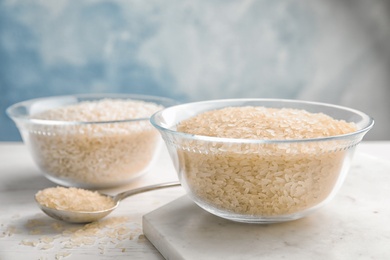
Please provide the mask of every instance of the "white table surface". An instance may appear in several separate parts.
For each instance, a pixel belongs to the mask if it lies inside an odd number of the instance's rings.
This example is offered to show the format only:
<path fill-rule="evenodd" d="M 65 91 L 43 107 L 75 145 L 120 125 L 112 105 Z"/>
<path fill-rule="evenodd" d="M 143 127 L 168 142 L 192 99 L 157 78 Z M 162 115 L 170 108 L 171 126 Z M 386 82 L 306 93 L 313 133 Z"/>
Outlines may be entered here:
<path fill-rule="evenodd" d="M 81 246 L 68 246 L 77 239 L 71 235 L 84 230 L 85 225 L 75 225 L 63 224 L 59 226 L 57 221 L 51 219 L 42 213 L 36 205 L 34 199 L 34 195 L 38 190 L 57 185 L 45 179 L 33 162 L 25 146 L 21 143 L 0 143 L 0 260 L 37 259 L 163 259 L 163 257 L 145 237 L 142 230 L 142 216 L 184 195 L 183 189 L 178 187 L 154 191 L 134 196 L 123 201 L 118 209 L 105 220 L 117 219 L 121 223 L 121 227 L 103 226 L 102 231 L 94 234 Z M 150 172 L 134 182 L 124 187 L 104 191 L 112 194 L 127 189 L 167 181 L 178 180 L 167 152 L 163 150 L 160 157 Z M 360 144 L 356 152 L 366 154 L 390 162 L 390 140 L 381 142 L 364 142 Z M 364 233 L 356 242 L 359 246 L 364 247 Z M 113 230 L 117 232 L 113 236 Z M 83 236 L 87 236 L 84 231 Z"/>

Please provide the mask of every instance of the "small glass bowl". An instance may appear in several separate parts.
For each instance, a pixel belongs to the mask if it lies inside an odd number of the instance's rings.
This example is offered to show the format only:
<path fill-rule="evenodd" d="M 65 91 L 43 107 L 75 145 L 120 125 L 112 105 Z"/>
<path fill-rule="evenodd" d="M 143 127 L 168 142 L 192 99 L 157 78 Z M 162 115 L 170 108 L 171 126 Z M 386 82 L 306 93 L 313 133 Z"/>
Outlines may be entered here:
<path fill-rule="evenodd" d="M 28 100 L 10 106 L 6 111 L 8 115 L 16 124 L 24 142 L 30 151 L 35 162 L 49 180 L 61 185 L 85 188 L 108 188 L 126 184 L 147 171 L 158 153 L 162 140 L 158 132 L 150 123 L 150 116 L 138 118 L 130 117 L 125 120 L 109 120 L 92 122 L 34 119 L 34 115 L 50 110 L 72 105 L 76 105 L 82 102 L 97 102 L 105 100 L 142 101 L 141 104 L 151 104 L 159 109 L 154 112 L 166 107 L 179 104 L 175 101 L 167 98 L 141 95 L 123 94 L 79 94 L 81 95 L 58 96 Z M 105 110 L 98 113 L 110 113 Z M 108 119 L 112 115 L 108 114 Z"/>
<path fill-rule="evenodd" d="M 160 132 L 167 146 L 182 185 L 191 199 L 202 208 L 215 215 L 238 222 L 257 223 L 268 223 L 288 221 L 302 218 L 325 204 L 332 199 L 342 184 L 350 167 L 355 148 L 374 124 L 373 119 L 360 111 L 335 105 L 303 101 L 276 99 L 231 99 L 227 100 L 215 100 L 182 104 L 164 109 L 151 116 L 151 122 Z M 357 128 L 356 132 L 336 136 L 307 139 L 281 140 L 237 139 L 194 135 L 176 131 L 177 124 L 202 112 L 229 107 L 239 107 L 242 106 L 258 106 L 270 108 L 283 108 L 302 109 L 312 113 L 323 113 L 335 119 L 356 123 Z"/>

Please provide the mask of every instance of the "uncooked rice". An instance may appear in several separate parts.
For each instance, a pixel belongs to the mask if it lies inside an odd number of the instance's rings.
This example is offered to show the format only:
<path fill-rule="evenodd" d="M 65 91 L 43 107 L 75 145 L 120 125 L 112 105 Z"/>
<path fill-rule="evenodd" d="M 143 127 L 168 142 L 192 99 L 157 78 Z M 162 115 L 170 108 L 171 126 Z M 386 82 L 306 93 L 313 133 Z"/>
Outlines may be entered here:
<path fill-rule="evenodd" d="M 219 210 L 231 212 L 237 214 L 268 217 L 293 214 L 310 208 L 325 200 L 333 189 L 338 178 L 342 167 L 346 149 L 353 144 L 338 141 L 316 142 L 241 143 L 225 142 L 210 142 L 195 138 L 190 140 L 182 140 L 176 144 L 183 169 L 179 172 L 185 175 L 182 179 L 190 189 L 196 199 Z M 285 108 L 281 109 L 260 107 L 230 107 L 206 112 L 183 121 L 177 125 L 177 131 L 204 136 L 261 140 L 288 140 L 326 137 L 340 135 L 356 131 L 356 125 L 340 120 L 336 120 L 322 113 L 312 113 L 302 110 Z"/>
<path fill-rule="evenodd" d="M 50 208 L 61 210 L 73 211 L 80 212 L 92 212 L 106 210 L 111 208 L 115 206 L 115 202 L 112 198 L 102 195 L 95 191 L 86 190 L 72 187 L 68 188 L 58 186 L 45 189 L 37 192 L 35 196 L 36 199 L 40 204 Z"/>
<path fill-rule="evenodd" d="M 105 218 L 101 220 L 83 225 L 73 225 L 62 222 L 56 221 L 46 217 L 43 213 L 38 213 L 33 218 L 26 216 L 18 216 L 16 220 L 13 216 L 12 222 L 8 224 L 0 223 L 0 239 L 13 236 L 14 241 L 19 241 L 20 246 L 34 247 L 36 250 L 40 250 L 42 255 L 52 255 L 54 259 L 62 259 L 68 256 L 74 256 L 75 252 L 79 251 L 78 248 L 82 250 L 95 248 L 96 253 L 103 256 L 112 251 L 124 253 L 132 246 L 131 241 L 138 243 L 145 239 L 142 233 L 142 227 L 135 221 L 134 217 L 128 216 L 118 216 Z M 27 231 L 28 238 L 24 235 Z"/>
<path fill-rule="evenodd" d="M 72 185 L 87 187 L 107 187 L 125 183 L 145 172 L 153 159 L 161 142 L 159 134 L 149 123 L 149 117 L 163 107 L 154 103 L 135 100 L 105 99 L 97 101 L 86 101 L 50 110 L 30 116 L 35 119 L 76 122 L 96 122 L 94 123 L 79 123 L 64 125 L 29 125 L 29 139 L 34 157 L 40 167 L 47 173 L 49 178 L 54 177 Z M 125 121 L 106 123 L 95 123 L 106 121 L 140 119 L 144 120 Z"/>

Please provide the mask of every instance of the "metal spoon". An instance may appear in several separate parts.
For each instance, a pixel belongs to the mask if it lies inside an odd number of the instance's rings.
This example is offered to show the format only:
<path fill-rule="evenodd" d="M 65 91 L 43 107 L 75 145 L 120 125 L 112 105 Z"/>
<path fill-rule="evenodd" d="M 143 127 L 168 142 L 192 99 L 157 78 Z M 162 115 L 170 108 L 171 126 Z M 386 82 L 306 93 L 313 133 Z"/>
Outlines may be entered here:
<path fill-rule="evenodd" d="M 115 202 L 115 206 L 111 208 L 99 211 L 94 211 L 90 212 L 84 211 L 73 211 L 61 210 L 45 206 L 41 204 L 36 200 L 39 206 L 44 213 L 53 218 L 58 220 L 70 223 L 86 223 L 93 222 L 105 217 L 118 207 L 120 201 L 130 196 L 134 195 L 148 191 L 160 189 L 169 187 L 180 186 L 180 182 L 167 182 L 169 183 L 164 183 L 147 186 L 131 190 L 126 191 L 113 196 L 105 194 L 101 194 L 101 195 L 109 197 Z"/>

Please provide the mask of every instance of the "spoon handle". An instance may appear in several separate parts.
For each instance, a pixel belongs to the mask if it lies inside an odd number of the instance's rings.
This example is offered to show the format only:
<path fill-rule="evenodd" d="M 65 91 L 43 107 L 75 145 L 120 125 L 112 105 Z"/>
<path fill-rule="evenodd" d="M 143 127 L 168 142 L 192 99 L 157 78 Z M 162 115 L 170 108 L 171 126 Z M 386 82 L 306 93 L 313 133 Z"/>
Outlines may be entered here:
<path fill-rule="evenodd" d="M 142 187 L 135 189 L 127 191 L 117 194 L 114 198 L 115 201 L 117 202 L 122 200 L 130 196 L 141 193 L 154 190 L 171 187 L 179 186 L 181 185 L 180 182 L 176 181 L 172 182 L 170 182 L 157 184 L 148 186 Z"/>

